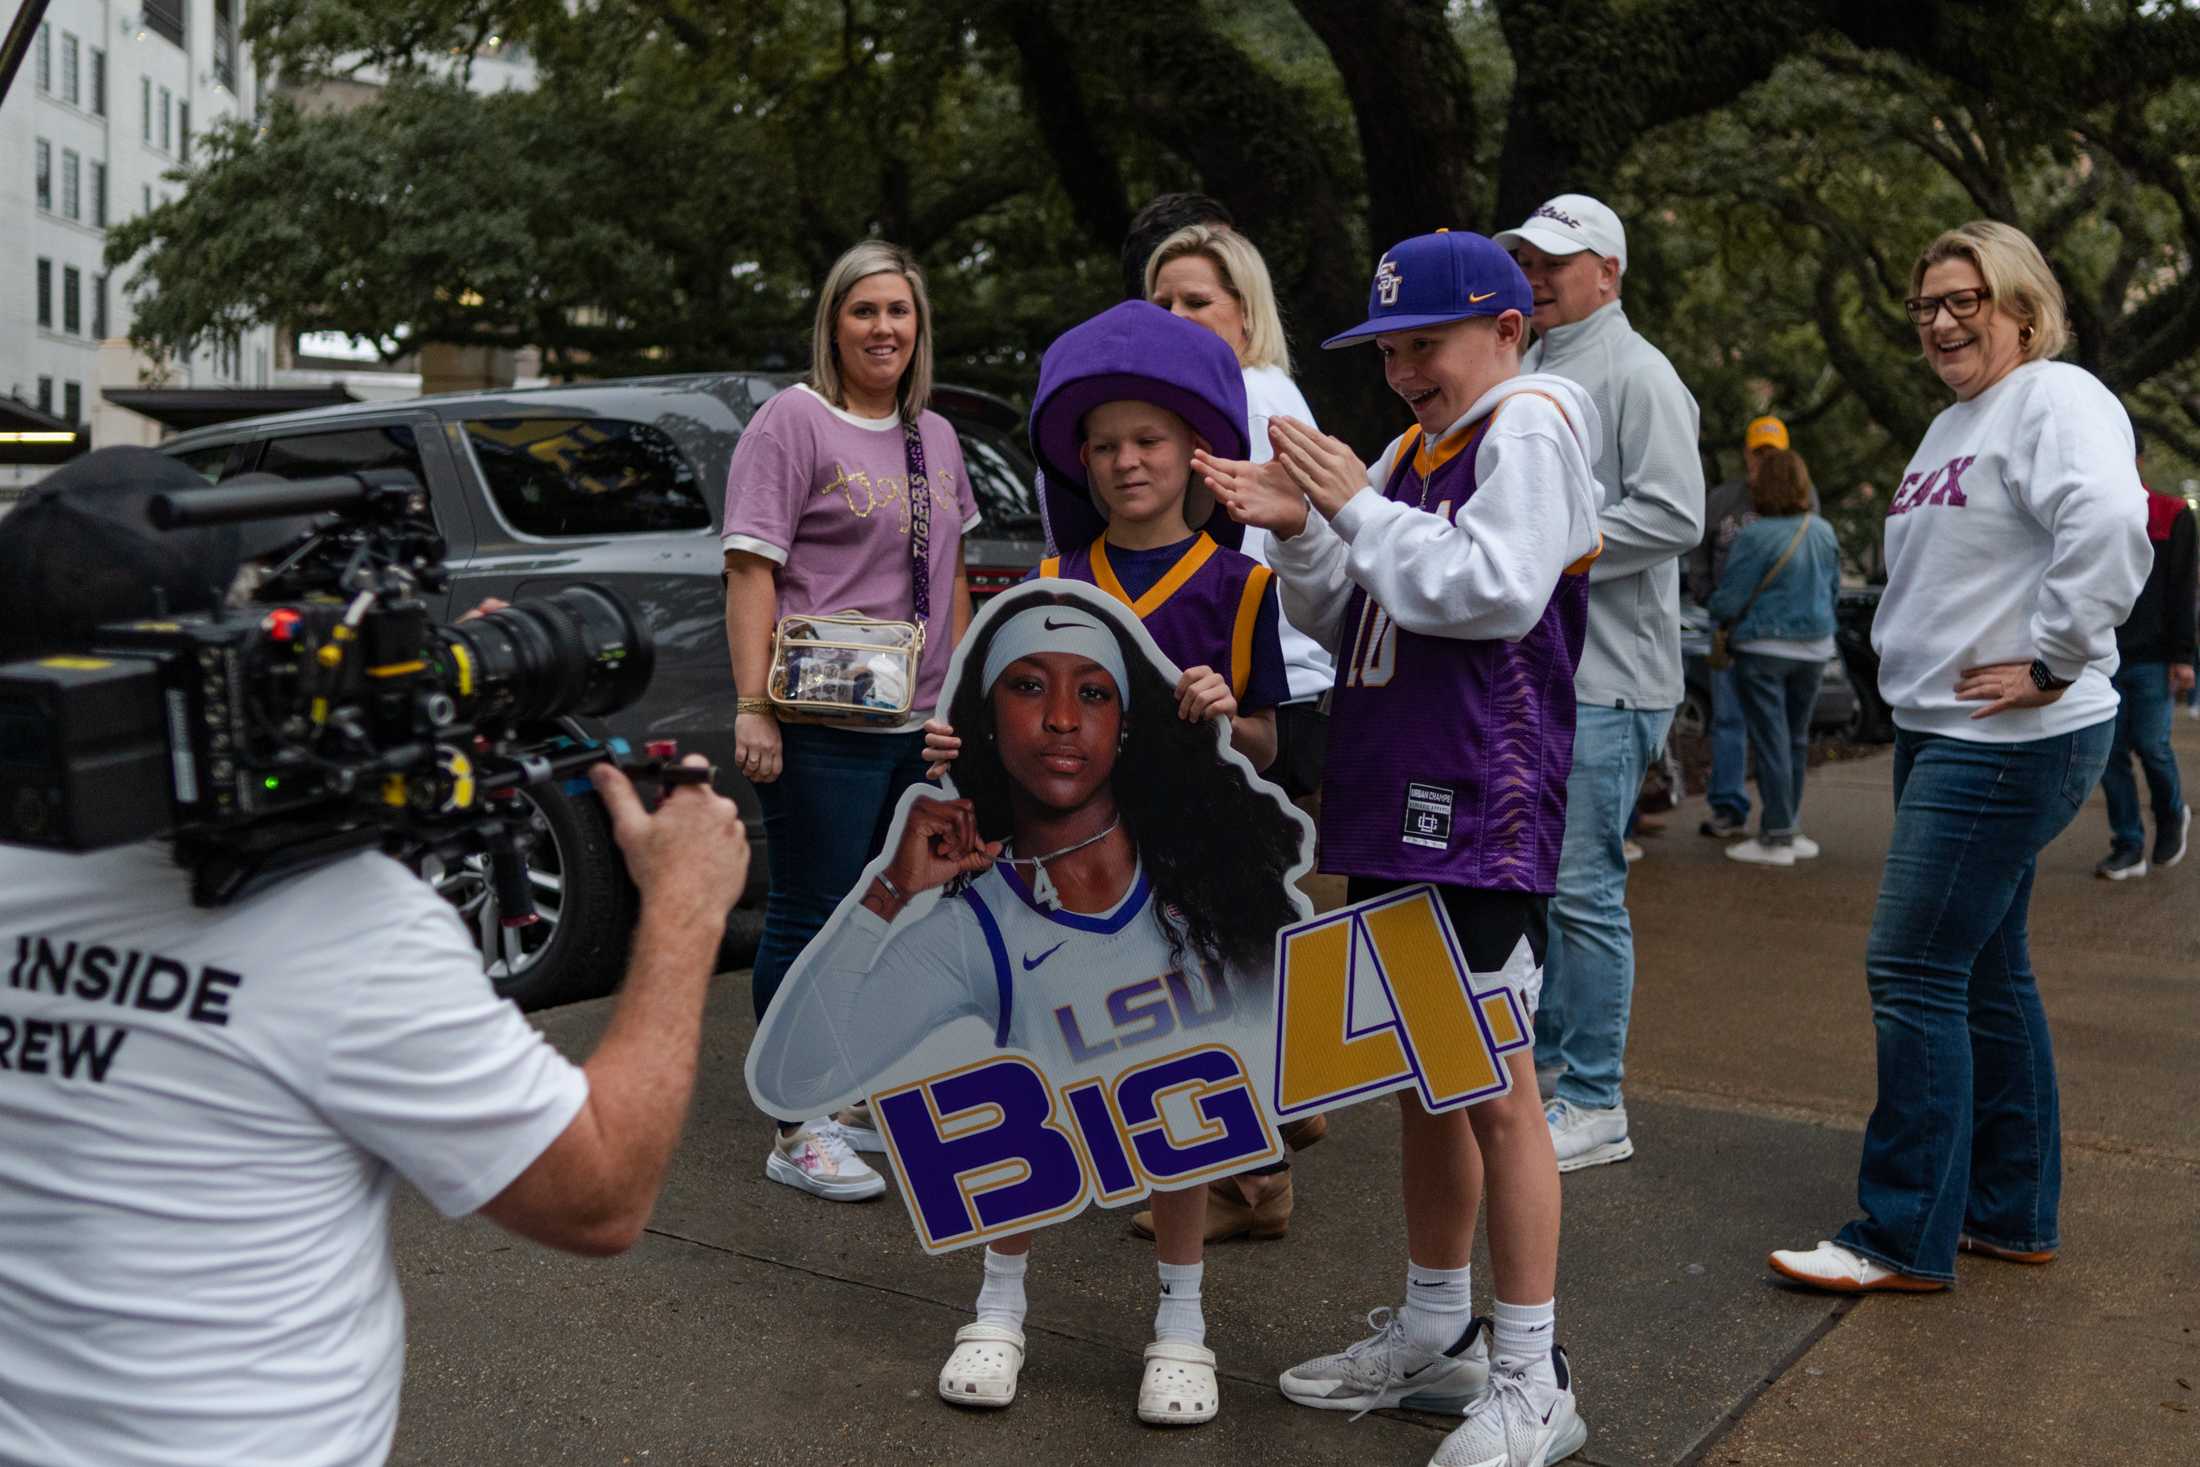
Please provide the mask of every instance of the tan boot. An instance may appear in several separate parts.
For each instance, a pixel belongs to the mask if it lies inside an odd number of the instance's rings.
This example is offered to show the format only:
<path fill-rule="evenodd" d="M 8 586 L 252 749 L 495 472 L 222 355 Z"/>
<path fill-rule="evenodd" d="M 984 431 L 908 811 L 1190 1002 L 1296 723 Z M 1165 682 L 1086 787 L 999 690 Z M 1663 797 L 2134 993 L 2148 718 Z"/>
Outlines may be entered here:
<path fill-rule="evenodd" d="M 1286 1235 L 1293 1206 L 1291 1174 L 1282 1172 L 1283 1185 L 1256 1205 L 1248 1203 L 1234 1178 L 1221 1178 L 1208 1185 L 1204 1242 L 1212 1244 L 1243 1236 L 1255 1241 L 1279 1240 Z M 1143 1209 L 1131 1218 L 1131 1229 L 1137 1236 L 1151 1240 L 1155 1236 L 1152 1211 Z"/>

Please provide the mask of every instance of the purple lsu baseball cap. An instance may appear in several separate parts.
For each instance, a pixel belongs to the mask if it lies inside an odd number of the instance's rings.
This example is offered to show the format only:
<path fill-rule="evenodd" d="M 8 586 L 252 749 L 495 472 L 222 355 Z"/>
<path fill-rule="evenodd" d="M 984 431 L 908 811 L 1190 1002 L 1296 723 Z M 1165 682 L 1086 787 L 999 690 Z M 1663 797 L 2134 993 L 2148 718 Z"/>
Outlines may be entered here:
<path fill-rule="evenodd" d="M 1509 254 L 1487 237 L 1471 232 L 1445 229 L 1400 241 L 1381 257 L 1371 283 L 1368 320 L 1321 343 L 1326 350 L 1351 345 L 1377 335 L 1516 310 L 1527 316 L 1533 312 L 1532 293 L 1524 275 Z"/>
<path fill-rule="evenodd" d="M 1132 400 L 1155 404 L 1182 417 L 1218 458 L 1241 459 L 1249 456 L 1248 414 L 1242 367 L 1230 347 L 1214 332 L 1144 301 L 1125 301 L 1064 332 L 1044 352 L 1030 422 L 1031 445 L 1044 473 L 1047 523 L 1057 550 L 1088 544 L 1105 530 L 1105 519 L 1090 497 L 1088 476 L 1079 454 L 1084 417 L 1094 408 L 1111 401 Z M 1243 528 L 1218 508 L 1195 474 L 1185 509 L 1188 523 L 1234 549 L 1241 541 Z"/>

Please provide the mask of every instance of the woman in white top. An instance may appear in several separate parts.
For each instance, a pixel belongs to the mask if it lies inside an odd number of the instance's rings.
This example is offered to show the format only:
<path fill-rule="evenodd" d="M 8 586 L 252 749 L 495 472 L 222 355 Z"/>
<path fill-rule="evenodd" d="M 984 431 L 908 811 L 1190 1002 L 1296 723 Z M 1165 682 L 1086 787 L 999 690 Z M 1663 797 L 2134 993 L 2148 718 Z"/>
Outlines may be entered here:
<path fill-rule="evenodd" d="M 1251 462 L 1270 460 L 1269 418 L 1285 415 L 1314 427 L 1315 419 L 1291 376 L 1288 343 L 1270 274 L 1256 246 L 1225 225 L 1200 223 L 1177 230 L 1156 246 L 1145 267 L 1146 294 L 1150 302 L 1209 329 L 1229 344 L 1241 363 L 1247 399 Z M 1290 700 L 1275 710 L 1277 751 L 1264 774 L 1296 801 L 1318 794 L 1326 751 L 1326 718 L 1320 703 L 1334 681 L 1334 663 L 1327 648 L 1284 618 L 1279 628 Z M 1210 1241 L 1246 1234 L 1262 1238 L 1280 1237 L 1286 1231 L 1294 1203 L 1287 1161 L 1266 1169 L 1215 1182 L 1207 1230 Z M 1313 1144 L 1327 1132 L 1326 1118 L 1317 1116 L 1285 1125 L 1285 1139 L 1295 1148 Z M 1242 553 L 1268 564 L 1269 532 L 1249 525 L 1243 530 Z M 1151 1214 L 1143 1211 L 1132 1219 L 1136 1232 L 1151 1235 Z"/>
<path fill-rule="evenodd" d="M 1864 1214 L 1814 1249 L 1774 1251 L 1770 1266 L 1792 1280 L 1835 1291 L 1937 1291 L 1953 1283 L 1958 1249 L 2015 1263 L 2046 1263 L 2059 1247 L 2059 1118 L 2051 1043 L 2027 950 L 2026 916 L 2039 851 L 2071 821 L 2104 770 L 2116 712 L 2114 629 L 2128 616 L 2150 561 L 2129 421 L 2116 398 L 2087 371 L 2052 360 L 2068 340 L 2063 294 L 2034 243 L 2009 225 L 1978 221 L 1939 236 L 1917 261 L 1907 304 L 1926 359 L 1957 399 L 1934 420 L 1889 505 L 1885 542 L 1889 579 L 1873 628 L 1882 695 L 1894 714 L 1896 818 L 1866 958 L 1878 1040 L 1878 1098 L 1865 1135 L 1858 1190 Z"/>

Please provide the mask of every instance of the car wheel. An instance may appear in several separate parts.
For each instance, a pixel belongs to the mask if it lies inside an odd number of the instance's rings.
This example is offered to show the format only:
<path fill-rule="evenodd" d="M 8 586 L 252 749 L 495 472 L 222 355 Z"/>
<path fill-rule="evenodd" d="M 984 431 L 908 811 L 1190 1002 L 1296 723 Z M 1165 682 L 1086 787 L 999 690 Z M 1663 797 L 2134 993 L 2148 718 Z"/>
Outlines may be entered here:
<path fill-rule="evenodd" d="M 1842 737 L 1854 744 L 1874 744 L 1892 740 L 1892 724 L 1888 711 L 1873 689 L 1856 684 L 1853 710 L 1842 731 Z"/>
<path fill-rule="evenodd" d="M 449 866 L 430 855 L 420 873 L 458 910 L 481 954 L 485 971 L 499 994 L 530 1010 L 603 995 L 617 986 L 637 905 L 599 800 L 541 788 L 518 796 L 527 807 L 534 840 L 527 864 L 539 921 L 522 928 L 505 928 L 484 857 L 471 856 Z"/>

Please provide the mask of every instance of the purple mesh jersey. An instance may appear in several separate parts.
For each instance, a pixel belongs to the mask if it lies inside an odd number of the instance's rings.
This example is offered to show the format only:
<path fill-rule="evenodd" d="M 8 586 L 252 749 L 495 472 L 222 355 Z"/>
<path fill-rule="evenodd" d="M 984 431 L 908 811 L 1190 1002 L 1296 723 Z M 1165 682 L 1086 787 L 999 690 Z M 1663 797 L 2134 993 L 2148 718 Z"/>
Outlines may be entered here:
<path fill-rule="evenodd" d="M 1250 711 L 1276 706 L 1287 697 L 1272 571 L 1243 554 L 1220 546 L 1205 533 L 1198 534 L 1181 556 L 1149 585 L 1134 592 L 1116 572 L 1104 536 L 1085 547 L 1043 560 L 1036 575 L 1072 579 L 1095 585 L 1132 609 L 1162 652 L 1181 668 L 1205 666 L 1225 675 L 1240 706 Z M 1151 554 L 1116 550 L 1117 557 Z"/>
<path fill-rule="evenodd" d="M 1543 894 L 1555 892 L 1576 723 L 1574 673 L 1583 648 L 1588 602 L 1588 562 L 1568 567 L 1535 627 L 1517 643 L 1421 635 L 1401 628 L 1358 586 L 1350 594 L 1340 634 L 1321 807 L 1322 869 L 1331 873 Z M 1387 498 L 1453 518 L 1475 492 L 1474 456 L 1490 418 L 1470 434 L 1431 452 L 1416 428 L 1401 447 L 1385 490 Z"/>

